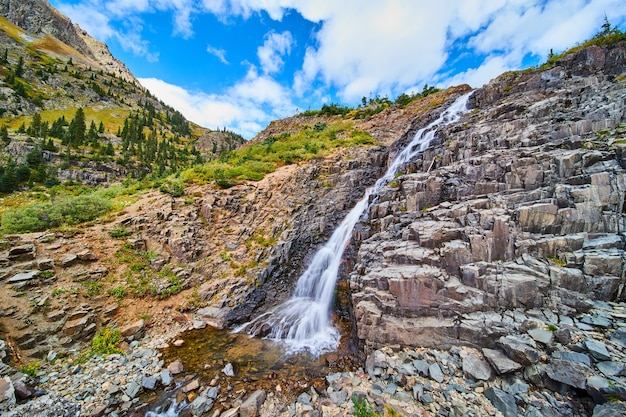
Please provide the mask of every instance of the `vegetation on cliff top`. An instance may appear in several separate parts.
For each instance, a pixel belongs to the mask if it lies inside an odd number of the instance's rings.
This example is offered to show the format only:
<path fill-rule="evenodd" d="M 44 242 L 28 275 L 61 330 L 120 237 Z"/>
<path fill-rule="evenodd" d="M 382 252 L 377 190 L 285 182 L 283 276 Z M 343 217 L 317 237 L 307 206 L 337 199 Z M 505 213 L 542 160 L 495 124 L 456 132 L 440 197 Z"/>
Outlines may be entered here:
<path fill-rule="evenodd" d="M 591 46 L 607 46 L 623 42 L 626 42 L 626 33 L 611 24 L 605 16 L 605 20 L 599 32 L 590 39 L 583 42 L 561 53 L 556 54 L 551 50 L 546 63 L 540 66 L 541 69 L 547 69 L 556 66 L 559 60 L 570 54 Z"/>

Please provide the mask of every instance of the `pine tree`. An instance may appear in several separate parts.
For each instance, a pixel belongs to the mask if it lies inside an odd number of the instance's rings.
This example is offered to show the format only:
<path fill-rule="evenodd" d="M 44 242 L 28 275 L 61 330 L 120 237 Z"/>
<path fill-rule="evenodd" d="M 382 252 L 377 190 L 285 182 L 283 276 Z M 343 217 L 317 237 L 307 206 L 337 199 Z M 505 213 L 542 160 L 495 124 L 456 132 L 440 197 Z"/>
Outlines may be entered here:
<path fill-rule="evenodd" d="M 68 138 L 70 143 L 75 146 L 79 146 L 83 143 L 85 136 L 86 128 L 86 124 L 84 112 L 82 108 L 78 108 L 68 128 Z"/>
<path fill-rule="evenodd" d="M 16 77 L 20 78 L 23 76 L 24 68 L 24 61 L 22 56 L 20 56 L 15 68 L 14 73 Z"/>

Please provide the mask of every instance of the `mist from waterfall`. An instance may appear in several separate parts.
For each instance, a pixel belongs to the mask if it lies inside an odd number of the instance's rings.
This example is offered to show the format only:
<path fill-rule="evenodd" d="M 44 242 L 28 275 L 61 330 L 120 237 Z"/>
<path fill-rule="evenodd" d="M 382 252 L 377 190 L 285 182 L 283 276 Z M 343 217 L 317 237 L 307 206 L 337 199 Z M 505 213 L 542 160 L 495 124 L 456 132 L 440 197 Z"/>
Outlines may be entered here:
<path fill-rule="evenodd" d="M 295 292 L 289 300 L 234 330 L 245 331 L 252 335 L 260 335 L 281 342 L 289 354 L 305 351 L 309 351 L 313 356 L 318 356 L 325 352 L 334 350 L 339 346 L 340 335 L 338 330 L 333 326 L 331 318 L 336 282 L 343 253 L 351 237 L 353 228 L 368 206 L 370 195 L 377 195 L 381 188 L 396 175 L 400 167 L 428 148 L 438 128 L 457 121 L 467 110 L 467 104 L 471 92 L 460 97 L 445 110 L 437 119 L 418 131 L 404 149 L 398 153 L 384 175 L 378 179 L 374 186 L 366 190 L 364 197 L 356 204 L 333 233 L 327 243 L 316 252 L 309 266 L 297 281 Z"/>

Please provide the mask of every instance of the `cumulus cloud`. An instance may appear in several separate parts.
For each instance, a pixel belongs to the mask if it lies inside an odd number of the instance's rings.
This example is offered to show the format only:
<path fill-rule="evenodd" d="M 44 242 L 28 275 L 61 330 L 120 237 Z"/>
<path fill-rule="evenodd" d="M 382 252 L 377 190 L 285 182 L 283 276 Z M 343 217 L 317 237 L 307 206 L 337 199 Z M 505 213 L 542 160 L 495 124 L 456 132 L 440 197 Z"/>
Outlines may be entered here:
<path fill-rule="evenodd" d="M 162 101 L 178 110 L 190 120 L 200 125 L 215 129 L 226 126 L 230 129 L 249 139 L 265 127 L 270 120 L 284 117 L 293 114 L 296 108 L 291 99 L 289 90 L 266 75 L 259 75 L 253 66 L 248 72 L 244 79 L 220 94 L 210 94 L 200 91 L 191 91 L 156 78 L 139 78 L 140 83 Z"/>
<path fill-rule="evenodd" d="M 271 32 L 266 35 L 264 44 L 257 49 L 257 53 L 263 72 L 269 74 L 279 72 L 282 68 L 284 63 L 282 59 L 282 56 L 290 53 L 292 45 L 294 41 L 290 31 L 286 31 L 281 33 Z"/>
<path fill-rule="evenodd" d="M 253 126 L 265 125 L 271 117 L 284 114 L 297 103 L 302 107 L 313 101 L 334 100 L 355 103 L 363 96 L 386 95 L 393 97 L 403 92 L 419 89 L 426 83 L 443 87 L 464 82 L 477 87 L 504 71 L 521 68 L 522 63 L 544 60 L 550 50 L 559 52 L 593 35 L 601 27 L 605 14 L 613 24 L 622 25 L 626 22 L 626 11 L 621 0 L 450 0 L 435 2 L 408 0 L 318 0 L 314 1 L 288 0 L 81 0 L 60 9 L 100 40 L 117 39 L 125 48 L 149 59 L 156 59 L 157 55 L 141 37 L 141 14 L 168 10 L 173 16 L 173 34 L 184 38 L 193 36 L 193 24 L 202 22 L 202 15 L 211 14 L 224 23 L 258 16 L 271 28 L 272 21 L 283 21 L 288 14 L 296 13 L 306 20 L 316 23 L 316 31 L 307 39 L 296 37 L 295 31 L 269 32 L 257 48 L 257 56 L 246 58 L 252 67 L 245 77 L 218 93 L 182 91 L 148 80 L 169 96 L 181 100 L 178 108 L 189 118 L 201 124 L 233 126 L 243 132 L 251 132 Z M 303 57 L 288 81 L 276 82 L 285 71 L 286 55 Z M 208 45 L 207 51 L 226 63 L 226 56 L 223 50 Z M 132 27 L 111 24 L 113 20 L 133 23 Z M 190 103 L 199 107 L 193 110 Z"/>

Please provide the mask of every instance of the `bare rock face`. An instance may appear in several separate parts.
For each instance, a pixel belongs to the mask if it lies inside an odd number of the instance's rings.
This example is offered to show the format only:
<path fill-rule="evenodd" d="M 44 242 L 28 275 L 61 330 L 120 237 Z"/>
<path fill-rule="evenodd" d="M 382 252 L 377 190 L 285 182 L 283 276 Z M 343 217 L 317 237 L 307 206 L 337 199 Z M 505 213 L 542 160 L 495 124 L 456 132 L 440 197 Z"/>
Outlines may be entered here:
<path fill-rule="evenodd" d="M 622 78 L 626 70 L 626 49 L 619 45 L 608 48 L 592 47 L 567 56 L 553 69 L 504 74 L 483 88 L 475 91 L 471 99 L 473 109 L 456 123 L 441 129 L 430 149 L 401 169 L 401 175 L 385 188 L 370 209 L 367 220 L 355 227 L 356 266 L 349 278 L 359 338 L 374 347 L 396 343 L 417 346 L 437 346 L 468 343 L 494 349 L 495 343 L 512 325 L 501 312 L 519 309 L 546 309 L 563 316 L 588 310 L 593 300 L 613 301 L 623 298 L 624 245 L 621 233 L 626 225 L 623 212 L 626 183 L 622 144 L 625 134 L 626 89 Z"/>

